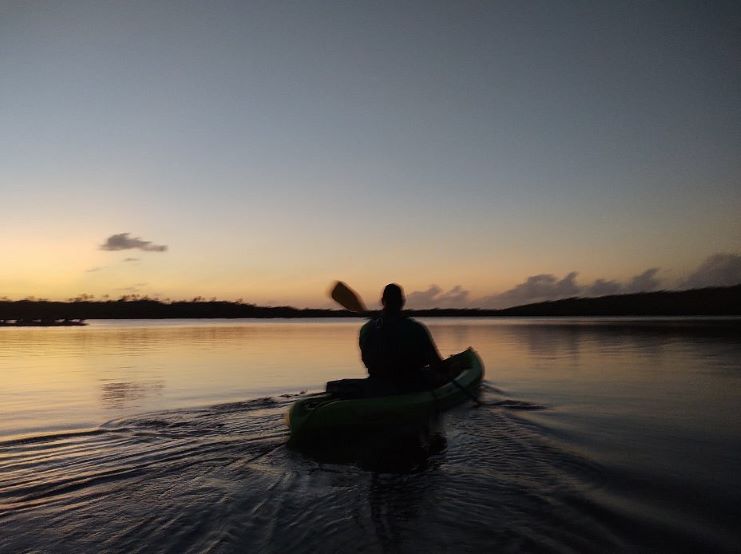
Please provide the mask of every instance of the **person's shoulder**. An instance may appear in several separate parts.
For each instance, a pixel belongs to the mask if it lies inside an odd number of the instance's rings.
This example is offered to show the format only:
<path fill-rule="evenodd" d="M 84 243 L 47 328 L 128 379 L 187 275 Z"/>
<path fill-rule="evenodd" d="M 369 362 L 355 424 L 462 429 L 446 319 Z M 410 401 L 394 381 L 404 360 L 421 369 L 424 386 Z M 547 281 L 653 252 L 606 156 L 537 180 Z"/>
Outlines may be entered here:
<path fill-rule="evenodd" d="M 377 328 L 378 326 L 378 318 L 372 318 L 367 321 L 362 325 L 360 329 L 360 333 L 366 333 L 372 329 Z"/>
<path fill-rule="evenodd" d="M 411 329 L 427 331 L 427 327 L 420 322 L 410 317 L 404 317 L 403 319 L 404 325 Z"/>

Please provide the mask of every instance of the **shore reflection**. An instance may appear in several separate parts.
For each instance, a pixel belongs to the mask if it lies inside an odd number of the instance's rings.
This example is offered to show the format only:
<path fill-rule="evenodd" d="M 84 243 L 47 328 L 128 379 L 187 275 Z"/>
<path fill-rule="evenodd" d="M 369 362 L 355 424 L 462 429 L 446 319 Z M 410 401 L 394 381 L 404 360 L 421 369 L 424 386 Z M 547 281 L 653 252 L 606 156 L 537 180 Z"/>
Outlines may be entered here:
<path fill-rule="evenodd" d="M 3 378 L 0 400 L 4 409 L 0 417 L 0 436 L 54 427 L 74 428 L 96 424 L 124 414 L 237 401 L 264 396 L 322 390 L 328 380 L 365 377 L 356 339 L 363 319 L 347 320 L 236 321 L 232 320 L 183 321 L 93 321 L 85 328 L 0 329 L 0 368 Z M 738 373 L 741 348 L 737 338 L 741 330 L 740 319 L 611 320 L 607 319 L 544 320 L 540 319 L 425 319 L 444 357 L 475 346 L 487 368 L 486 379 L 504 390 L 544 396 L 530 399 L 542 404 L 551 389 L 558 393 L 603 391 L 606 382 L 625 388 L 645 386 L 689 387 L 696 367 L 709 367 L 706 371 Z M 719 406 L 724 406 L 730 393 L 723 382 L 711 380 L 704 385 Z M 708 352 L 723 355 L 707 361 Z M 669 402 L 663 393 L 658 400 Z"/>

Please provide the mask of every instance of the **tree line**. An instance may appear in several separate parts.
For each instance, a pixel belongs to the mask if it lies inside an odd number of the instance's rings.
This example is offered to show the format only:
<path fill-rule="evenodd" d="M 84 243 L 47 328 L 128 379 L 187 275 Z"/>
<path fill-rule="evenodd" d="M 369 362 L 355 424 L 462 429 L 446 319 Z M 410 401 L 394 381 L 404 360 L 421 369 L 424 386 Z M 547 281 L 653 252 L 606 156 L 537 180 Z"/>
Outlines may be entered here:
<path fill-rule="evenodd" d="M 54 301 L 30 298 L 19 300 L 0 299 L 0 321 L 29 320 L 92 319 L 218 318 L 302 318 L 359 317 L 345 310 L 300 308 L 288 306 L 260 306 L 240 301 L 209 300 L 199 297 L 189 300 L 170 301 L 134 296 L 124 296 L 117 299 L 96 300 L 89 294 L 65 301 Z M 615 295 L 592 298 L 571 298 L 530 304 L 503 309 L 457 308 L 409 310 L 408 314 L 420 317 L 552 317 L 585 316 L 741 316 L 741 284 L 730 287 L 718 287 L 680 291 L 665 291 Z"/>

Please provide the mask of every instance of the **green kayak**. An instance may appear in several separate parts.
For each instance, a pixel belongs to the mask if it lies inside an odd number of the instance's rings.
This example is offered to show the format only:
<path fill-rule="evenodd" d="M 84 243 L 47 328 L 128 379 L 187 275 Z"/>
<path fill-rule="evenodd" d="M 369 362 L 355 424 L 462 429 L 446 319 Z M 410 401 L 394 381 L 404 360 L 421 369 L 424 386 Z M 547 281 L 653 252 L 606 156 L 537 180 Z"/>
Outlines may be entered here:
<path fill-rule="evenodd" d="M 371 398 L 341 399 L 331 393 L 327 393 L 298 400 L 291 407 L 287 417 L 291 440 L 294 444 L 314 441 L 317 437 L 340 436 L 346 434 L 358 436 L 365 432 L 421 423 L 440 412 L 469 399 L 483 378 L 484 366 L 474 349 L 470 348 L 453 356 L 447 361 L 455 363 L 462 369 L 454 379 L 433 390 Z"/>

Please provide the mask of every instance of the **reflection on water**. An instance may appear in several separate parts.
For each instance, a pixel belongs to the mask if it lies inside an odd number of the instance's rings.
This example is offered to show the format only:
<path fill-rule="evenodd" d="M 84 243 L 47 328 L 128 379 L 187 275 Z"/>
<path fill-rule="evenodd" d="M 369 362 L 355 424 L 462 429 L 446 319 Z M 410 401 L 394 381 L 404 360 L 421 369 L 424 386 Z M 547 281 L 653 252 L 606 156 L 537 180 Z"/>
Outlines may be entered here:
<path fill-rule="evenodd" d="M 375 535 L 384 551 L 393 551 L 395 547 L 405 544 L 407 540 L 404 530 L 418 525 L 418 521 L 425 516 L 423 509 L 426 499 L 434 498 L 437 493 L 434 480 L 424 481 L 411 478 L 389 478 L 375 472 L 371 477 L 369 486 L 368 503 L 370 510 L 370 517 L 373 524 Z"/>
<path fill-rule="evenodd" d="M 111 410 L 119 410 L 124 408 L 128 404 L 134 404 L 138 401 L 150 395 L 161 395 L 164 385 L 164 381 L 158 379 L 158 381 L 138 383 L 136 382 L 105 382 L 101 383 L 101 389 L 102 393 L 101 398 L 103 408 Z"/>
<path fill-rule="evenodd" d="M 287 449 L 283 414 L 300 390 L 319 390 L 326 380 L 363 375 L 357 349 L 358 321 L 96 322 L 83 329 L 0 329 L 0 529 L 0 551 L 363 551 L 369 552 L 470 551 L 740 551 L 741 543 L 735 514 L 741 498 L 741 423 L 737 415 L 741 391 L 741 328 L 738 320 L 428 320 L 443 356 L 472 345 L 479 351 L 487 370 L 479 408 L 469 402 L 443 415 L 438 429 L 414 440 L 389 441 L 347 461 Z"/>
<path fill-rule="evenodd" d="M 6 409 L 0 416 L 0 436 L 41 431 L 49 427 L 79 429 L 119 416 L 152 410 L 237 401 L 256 396 L 320 389 L 327 380 L 364 376 L 357 346 L 357 334 L 361 321 L 219 321 L 93 322 L 89 327 L 60 329 L 0 328 L 0 370 L 3 376 L 0 402 Z M 579 389 L 590 397 L 601 392 L 597 385 L 608 382 L 620 387 L 655 386 L 658 382 L 682 395 L 699 371 L 736 371 L 741 354 L 738 344 L 738 323 L 726 320 L 637 320 L 629 323 L 619 320 L 432 320 L 428 322 L 443 355 L 449 355 L 473 345 L 482 354 L 491 380 L 501 388 L 528 394 L 546 394 L 538 402 L 554 401 L 550 393 L 567 394 Z M 714 379 L 705 383 L 723 406 L 728 395 L 723 382 Z"/>
<path fill-rule="evenodd" d="M 354 429 L 339 430 L 329 434 L 315 434 L 310 442 L 302 441 L 299 445 L 290 440 L 288 446 L 309 459 L 326 464 L 354 464 L 371 472 L 383 472 L 406 473 L 423 471 L 428 467 L 431 457 L 445 450 L 447 442 L 443 429 L 440 414 L 430 414 L 429 419 L 382 430 L 369 430 L 359 433 Z"/>
<path fill-rule="evenodd" d="M 215 321 L 201 322 L 184 321 L 168 322 L 91 322 L 90 327 L 60 329 L 0 328 L 0 369 L 4 386 L 0 390 L 0 402 L 7 410 L 0 413 L 0 435 L 29 434 L 51 428 L 72 430 L 86 428 L 112 418 L 144 411 L 237 401 L 262 395 L 288 393 L 322 387 L 327 380 L 348 376 L 362 376 L 355 336 L 360 322 L 246 321 Z"/>

